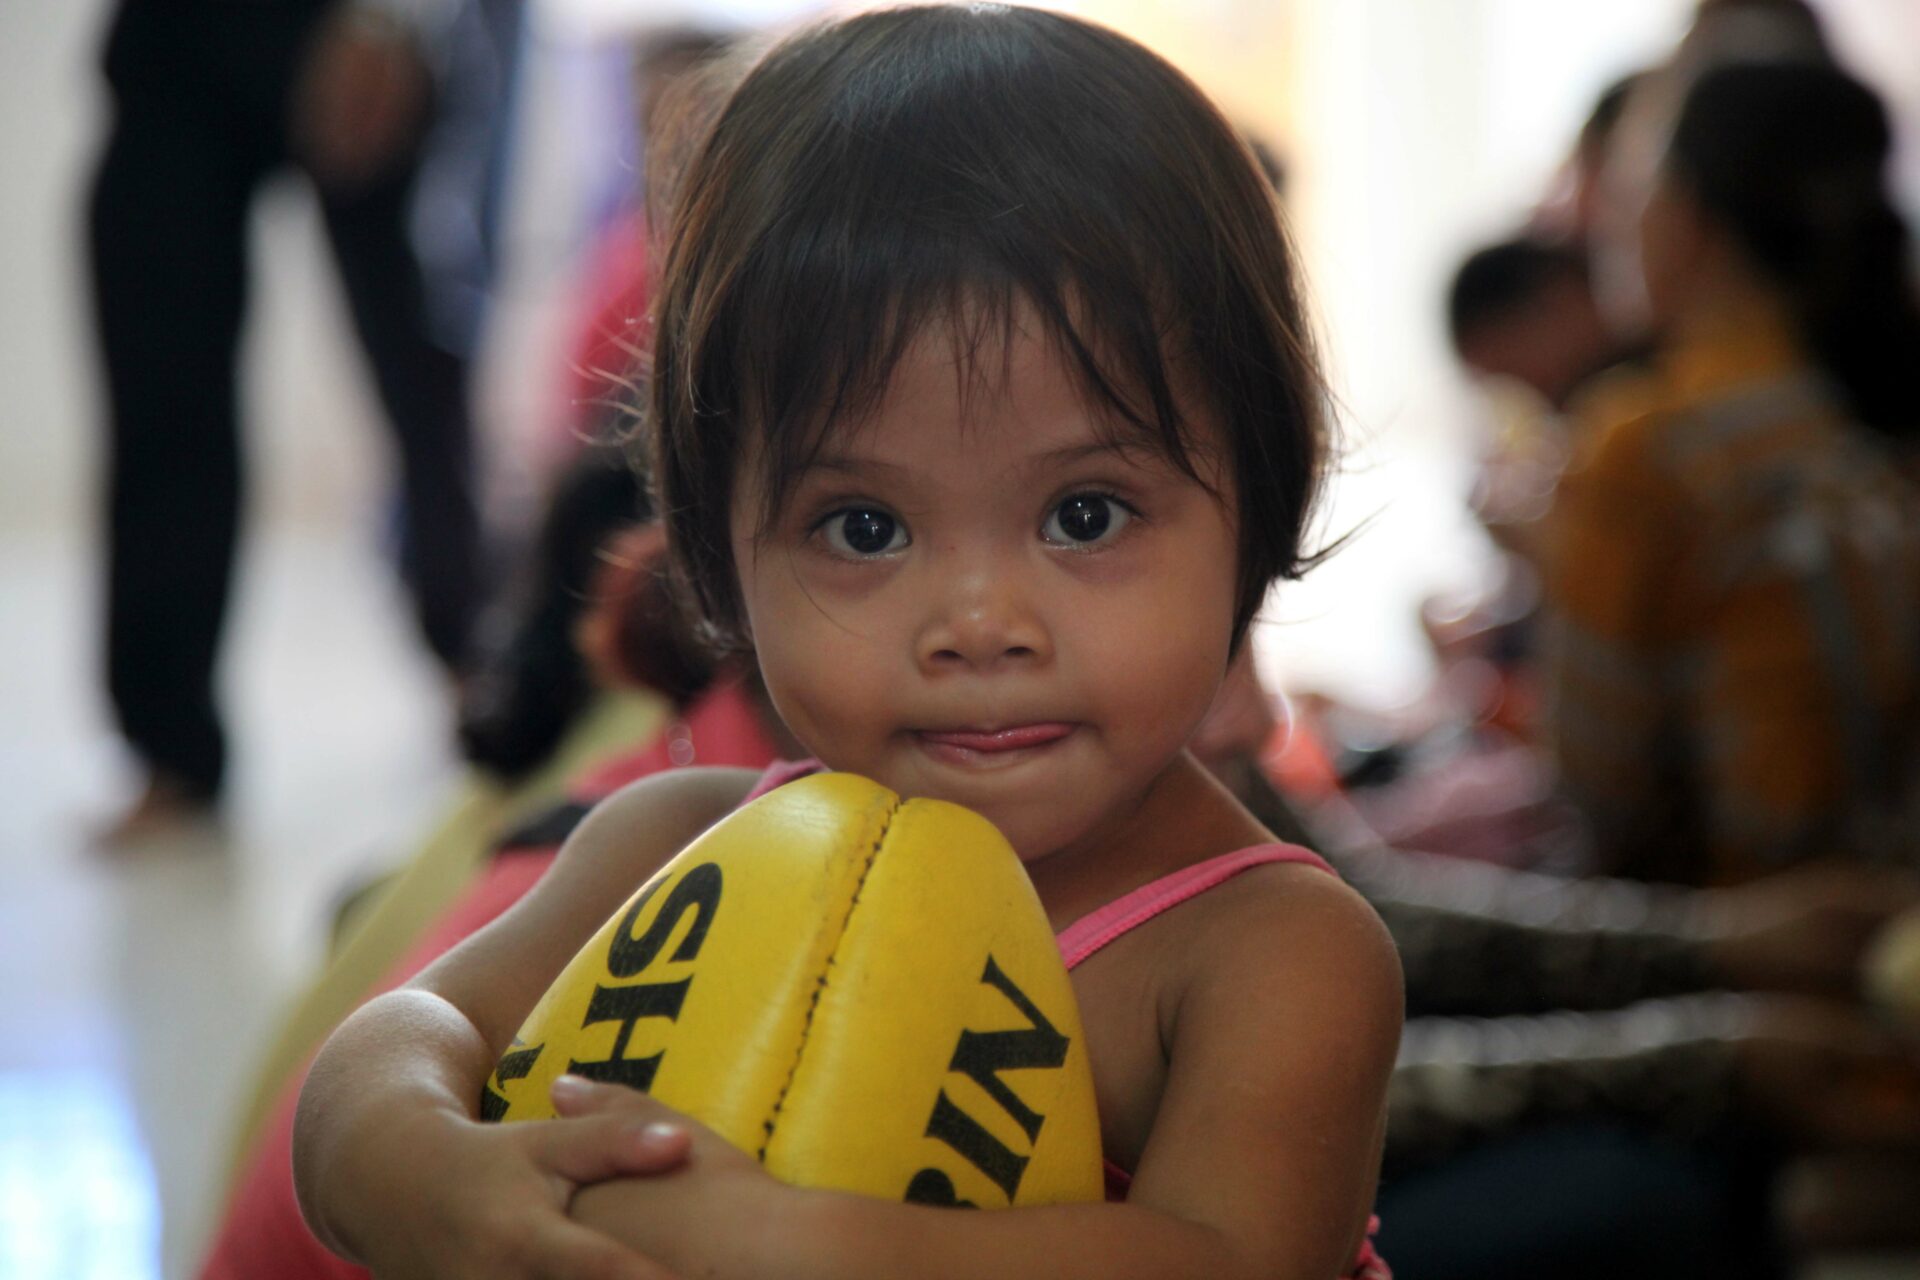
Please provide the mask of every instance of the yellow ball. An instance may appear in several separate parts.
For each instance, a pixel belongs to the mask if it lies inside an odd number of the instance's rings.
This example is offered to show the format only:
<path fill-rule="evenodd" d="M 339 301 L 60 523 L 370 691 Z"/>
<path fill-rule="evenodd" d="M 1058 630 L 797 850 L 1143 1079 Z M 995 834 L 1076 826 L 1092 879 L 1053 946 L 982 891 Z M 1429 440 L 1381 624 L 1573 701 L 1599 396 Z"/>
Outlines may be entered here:
<path fill-rule="evenodd" d="M 711 828 L 643 886 L 565 968 L 529 1016 L 486 1086 L 482 1115 L 508 1121 L 552 1117 L 549 1084 L 564 1071 L 635 1087 L 700 1120 L 787 1182 L 905 1200 L 987 1207 L 1099 1200 L 1103 1194 L 1098 1117 L 1077 1007 L 1052 929 L 1018 857 L 986 819 L 944 801 L 907 800 L 857 775 L 817 774 L 772 791 Z"/>

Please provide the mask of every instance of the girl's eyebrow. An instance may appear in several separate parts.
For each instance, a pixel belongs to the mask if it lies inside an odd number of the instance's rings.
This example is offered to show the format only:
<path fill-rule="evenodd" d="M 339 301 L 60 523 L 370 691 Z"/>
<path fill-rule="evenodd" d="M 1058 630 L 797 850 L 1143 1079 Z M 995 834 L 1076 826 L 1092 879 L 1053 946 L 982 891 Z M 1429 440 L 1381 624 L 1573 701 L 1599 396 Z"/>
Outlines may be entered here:
<path fill-rule="evenodd" d="M 1152 469 L 1166 461 L 1162 452 L 1146 441 L 1108 439 L 1063 446 L 1034 456 L 1021 464 L 1021 470 L 1040 470 L 1069 466 L 1095 458 L 1113 458 L 1134 469 Z M 801 470 L 803 476 L 820 472 L 897 483 L 905 482 L 914 475 L 913 469 L 869 456 L 839 452 L 822 452 L 809 460 Z"/>
<path fill-rule="evenodd" d="M 1130 465 L 1136 466 L 1159 460 L 1161 451 L 1143 441 L 1117 440 L 1097 440 L 1082 444 L 1067 446 L 1042 454 L 1034 460 L 1037 465 L 1067 465 L 1097 457 L 1116 457 Z"/>
<path fill-rule="evenodd" d="M 909 469 L 874 458 L 848 454 L 823 452 L 809 459 L 801 471 L 802 475 L 822 471 L 844 475 L 896 480 L 903 480 L 912 474 Z"/>

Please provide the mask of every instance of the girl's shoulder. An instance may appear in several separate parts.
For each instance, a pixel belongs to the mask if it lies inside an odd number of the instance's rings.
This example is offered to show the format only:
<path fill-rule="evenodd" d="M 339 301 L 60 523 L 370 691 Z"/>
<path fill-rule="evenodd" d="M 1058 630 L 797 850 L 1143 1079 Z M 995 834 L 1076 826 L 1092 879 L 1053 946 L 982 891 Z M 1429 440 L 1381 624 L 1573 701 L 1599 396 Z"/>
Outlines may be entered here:
<path fill-rule="evenodd" d="M 1368 902 L 1315 854 L 1274 845 L 1270 850 L 1246 850 L 1246 866 L 1195 899 L 1206 919 L 1196 922 L 1207 933 L 1221 935 L 1229 946 L 1282 944 L 1317 936 L 1322 929 L 1351 931 L 1359 942 L 1392 945 L 1381 920 Z M 1269 852 L 1286 856 L 1257 856 Z"/>
<path fill-rule="evenodd" d="M 1281 841 L 1230 791 L 1195 765 L 1188 769 L 1183 788 L 1174 793 L 1180 830 L 1168 838 L 1192 851 L 1153 881 L 1104 909 L 1140 922 L 1158 916 L 1143 949 L 1165 956 L 1166 972 L 1179 974 L 1182 986 L 1202 987 L 1247 968 L 1292 972 L 1326 958 L 1333 964 L 1350 964 L 1390 976 L 1392 985 L 1398 985 L 1397 952 L 1373 908 L 1309 849 Z"/>
<path fill-rule="evenodd" d="M 759 770 L 731 767 L 690 766 L 655 773 L 627 784 L 594 806 L 562 850 L 560 863 L 592 863 L 595 879 L 605 876 L 619 883 L 636 884 L 666 862 L 694 838 L 738 808 L 751 797 L 763 775 Z"/>
<path fill-rule="evenodd" d="M 1355 1006 L 1372 1010 L 1397 1030 L 1402 982 L 1397 949 L 1379 916 L 1363 897 L 1315 859 L 1296 857 L 1253 863 L 1196 897 L 1187 905 L 1187 920 L 1165 940 L 1182 958 L 1180 1004 L 1205 1009 L 1224 1003 L 1297 1006 L 1304 993 L 1331 991 L 1347 992 Z"/>
<path fill-rule="evenodd" d="M 595 806 L 587 821 L 608 825 L 622 825 L 636 821 L 681 823 L 703 819 L 709 824 L 735 809 L 751 797 L 766 771 L 732 766 L 689 766 L 657 772 L 626 784 Z"/>

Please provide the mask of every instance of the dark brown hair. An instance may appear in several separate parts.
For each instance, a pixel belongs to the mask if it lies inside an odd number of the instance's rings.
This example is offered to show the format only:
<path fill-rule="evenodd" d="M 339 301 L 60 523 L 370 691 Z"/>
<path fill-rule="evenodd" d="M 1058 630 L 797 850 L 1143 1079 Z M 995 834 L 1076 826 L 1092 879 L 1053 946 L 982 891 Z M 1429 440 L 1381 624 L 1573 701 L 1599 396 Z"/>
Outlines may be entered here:
<path fill-rule="evenodd" d="M 1726 227 L 1751 261 L 1779 287 L 1814 359 L 1836 383 L 1859 421 L 1889 436 L 1911 439 L 1920 429 L 1920 390 L 1911 373 L 1920 354 L 1920 304 L 1911 275 L 1910 234 L 1885 185 L 1892 137 L 1886 111 L 1872 91 L 1837 68 L 1810 62 L 1758 62 L 1724 66 L 1707 72 L 1692 86 L 1681 108 L 1667 161 L 1670 172 L 1713 218 Z"/>
<path fill-rule="evenodd" d="M 1524 234 L 1483 247 L 1469 255 L 1457 270 L 1449 287 L 1446 302 L 1449 331 L 1457 348 L 1480 328 L 1512 318 L 1550 287 L 1570 282 L 1584 289 L 1590 284 L 1586 254 L 1578 247 Z"/>
<path fill-rule="evenodd" d="M 929 322 L 948 321 L 971 357 L 991 338 L 1010 343 L 1021 311 L 1029 307 L 1114 431 L 1144 438 L 1196 478 L 1194 424 L 1182 415 L 1174 385 L 1196 388 L 1225 432 L 1239 531 L 1237 600 L 1232 625 L 1236 644 L 1273 581 L 1303 571 L 1302 537 L 1326 459 L 1323 391 L 1274 197 L 1236 132 L 1188 79 L 1137 43 L 1061 14 L 992 5 L 903 8 L 865 14 L 787 39 L 749 70 L 718 116 L 677 190 L 657 305 L 649 406 L 653 475 L 676 567 L 719 640 L 743 640 L 729 530 L 737 467 L 751 436 L 764 460 L 769 520 L 829 430 L 872 407 L 908 346 Z"/>

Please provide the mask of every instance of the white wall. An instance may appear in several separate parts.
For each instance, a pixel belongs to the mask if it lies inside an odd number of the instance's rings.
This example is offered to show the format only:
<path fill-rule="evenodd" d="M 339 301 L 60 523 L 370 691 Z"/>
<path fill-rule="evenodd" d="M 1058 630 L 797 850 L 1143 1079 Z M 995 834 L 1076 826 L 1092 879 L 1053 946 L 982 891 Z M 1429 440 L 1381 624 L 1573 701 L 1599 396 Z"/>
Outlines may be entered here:
<path fill-rule="evenodd" d="M 7 180 L 0 184 L 0 529 L 39 526 L 62 517 L 79 501 L 79 467 L 91 423 L 78 372 L 86 339 L 85 318 L 72 282 L 79 260 L 76 228 L 82 169 L 101 115 L 90 79 L 93 36 L 102 13 L 98 3 L 26 2 L 0 6 L 0 155 L 6 156 Z"/>

